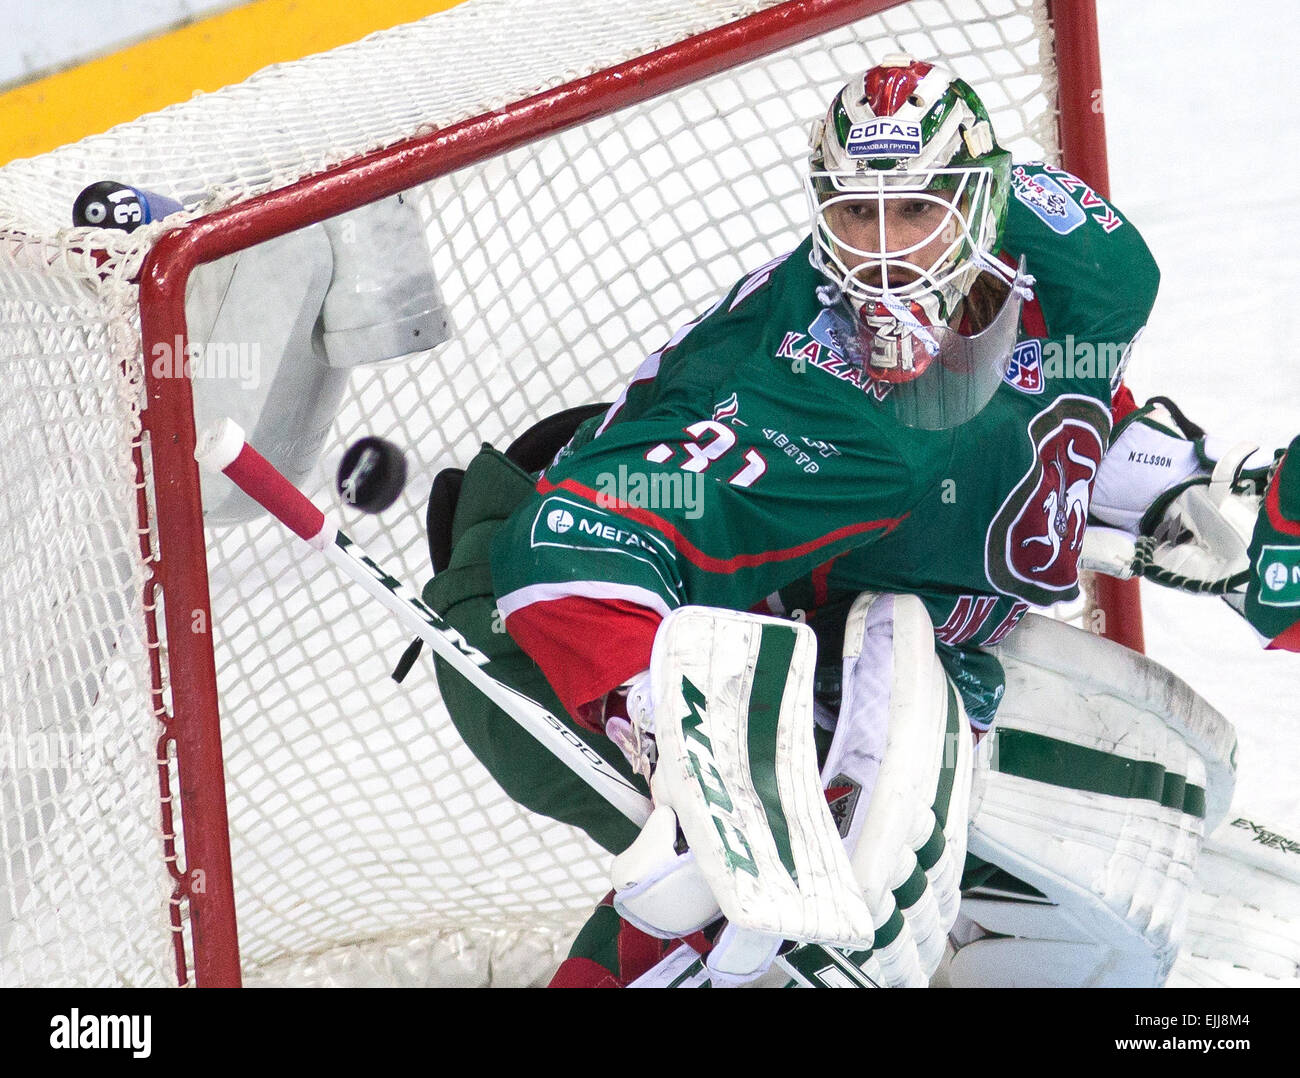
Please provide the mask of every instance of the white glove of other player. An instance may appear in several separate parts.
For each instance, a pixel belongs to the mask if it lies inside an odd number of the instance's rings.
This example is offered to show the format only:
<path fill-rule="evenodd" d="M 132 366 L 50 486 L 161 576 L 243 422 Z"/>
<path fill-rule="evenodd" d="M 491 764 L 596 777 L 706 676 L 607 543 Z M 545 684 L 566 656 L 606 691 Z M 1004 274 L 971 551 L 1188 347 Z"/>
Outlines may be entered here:
<path fill-rule="evenodd" d="M 1247 551 L 1272 461 L 1250 444 L 1225 445 L 1188 420 L 1171 400 L 1158 396 L 1121 422 L 1097 475 L 1081 557 L 1081 568 L 1125 579 L 1138 575 L 1180 590 L 1222 595 L 1244 588 L 1250 572 Z"/>

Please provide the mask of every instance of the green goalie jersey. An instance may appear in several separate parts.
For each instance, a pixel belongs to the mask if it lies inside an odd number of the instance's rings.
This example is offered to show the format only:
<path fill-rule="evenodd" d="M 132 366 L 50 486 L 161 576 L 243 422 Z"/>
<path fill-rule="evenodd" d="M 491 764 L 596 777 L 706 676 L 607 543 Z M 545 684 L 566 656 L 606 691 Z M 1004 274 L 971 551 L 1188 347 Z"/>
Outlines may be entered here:
<path fill-rule="evenodd" d="M 847 306 L 823 306 L 808 241 L 748 276 L 647 360 L 610 413 L 585 425 L 494 540 L 492 582 L 506 618 L 534 602 L 564 596 L 615 597 L 659 612 L 687 603 L 808 616 L 819 635 L 828 670 L 838 666 L 837 610 L 864 590 L 918 594 L 928 607 L 945 660 L 978 724 L 990 721 L 1000 694 L 1000 673 L 990 651 L 1028 610 L 1077 596 L 1077 565 L 1095 473 L 1110 438 L 1112 389 L 1130 344 L 1147 319 L 1157 289 L 1158 269 L 1136 229 L 1082 181 L 1051 166 L 1026 165 L 1016 168 L 1003 249 L 1035 278 L 1034 300 L 1026 304 L 1010 368 L 992 400 L 974 419 L 949 430 L 904 427 L 836 347 L 838 321 L 847 317 Z"/>

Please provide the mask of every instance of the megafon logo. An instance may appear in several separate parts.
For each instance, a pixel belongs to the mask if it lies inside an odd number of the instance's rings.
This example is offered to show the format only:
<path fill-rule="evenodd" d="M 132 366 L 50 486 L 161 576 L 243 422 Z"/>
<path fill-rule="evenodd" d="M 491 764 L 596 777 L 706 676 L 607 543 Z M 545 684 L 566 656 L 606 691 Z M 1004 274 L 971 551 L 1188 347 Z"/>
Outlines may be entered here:
<path fill-rule="evenodd" d="M 1287 585 L 1289 577 L 1285 565 L 1275 562 L 1267 567 L 1264 576 L 1265 585 L 1272 591 L 1280 590 Z"/>
<path fill-rule="evenodd" d="M 569 512 L 563 509 L 554 509 L 547 516 L 547 525 L 555 533 L 562 534 L 570 530 L 574 523 L 574 518 Z"/>
<path fill-rule="evenodd" d="M 1263 586 L 1259 595 L 1259 602 L 1264 606 L 1287 607 L 1300 606 L 1300 553 L 1295 548 L 1270 545 L 1264 545 L 1258 558 L 1259 577 Z"/>

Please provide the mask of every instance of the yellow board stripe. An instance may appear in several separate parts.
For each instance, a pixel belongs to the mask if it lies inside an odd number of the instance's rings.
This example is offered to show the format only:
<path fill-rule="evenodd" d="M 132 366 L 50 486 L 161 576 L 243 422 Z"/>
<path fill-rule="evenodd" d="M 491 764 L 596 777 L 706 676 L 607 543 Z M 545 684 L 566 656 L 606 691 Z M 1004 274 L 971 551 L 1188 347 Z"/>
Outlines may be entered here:
<path fill-rule="evenodd" d="M 197 92 L 214 90 L 240 81 L 265 66 L 314 54 L 357 40 L 377 30 L 389 28 L 456 5 L 460 0 L 284 0 L 252 0 L 239 7 L 198 21 L 84 64 L 31 82 L 0 95 L 0 162 L 35 155 L 186 99 Z"/>

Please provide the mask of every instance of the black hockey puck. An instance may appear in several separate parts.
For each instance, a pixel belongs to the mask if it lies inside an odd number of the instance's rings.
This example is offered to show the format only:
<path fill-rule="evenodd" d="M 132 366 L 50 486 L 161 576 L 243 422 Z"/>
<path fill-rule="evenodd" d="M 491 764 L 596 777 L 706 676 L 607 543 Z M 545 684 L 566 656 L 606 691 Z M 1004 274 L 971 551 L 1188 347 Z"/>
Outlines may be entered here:
<path fill-rule="evenodd" d="M 347 449 L 340 463 L 337 475 L 337 489 L 344 503 L 368 513 L 382 512 L 394 503 L 404 488 L 407 471 L 405 455 L 396 445 L 380 437 L 370 436 L 358 440 Z"/>

